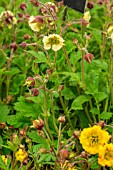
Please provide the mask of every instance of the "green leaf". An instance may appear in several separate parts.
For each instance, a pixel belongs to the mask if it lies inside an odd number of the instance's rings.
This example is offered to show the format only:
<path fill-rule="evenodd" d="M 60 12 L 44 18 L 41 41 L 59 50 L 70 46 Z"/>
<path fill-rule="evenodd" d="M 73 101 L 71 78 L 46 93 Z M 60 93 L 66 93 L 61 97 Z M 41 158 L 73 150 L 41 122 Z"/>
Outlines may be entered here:
<path fill-rule="evenodd" d="M 90 111 L 91 113 L 96 115 L 100 114 L 100 112 L 97 108 L 94 108 L 90 109 Z"/>
<path fill-rule="evenodd" d="M 79 96 L 72 102 L 71 109 L 76 110 L 82 110 L 83 109 L 82 104 L 86 102 L 87 100 L 88 102 L 91 97 L 87 95 L 81 95 Z"/>
<path fill-rule="evenodd" d="M 110 119 L 113 115 L 113 113 L 111 112 L 102 112 L 100 116 L 100 117 L 102 120 L 106 120 Z"/>
<path fill-rule="evenodd" d="M 97 92 L 99 93 L 95 93 L 94 96 L 95 99 L 98 103 L 102 101 L 109 96 L 105 93 L 103 92 Z"/>
<path fill-rule="evenodd" d="M 66 88 L 66 86 L 62 92 L 62 94 L 66 100 L 72 99 L 75 98 L 75 95 L 70 88 Z"/>
<path fill-rule="evenodd" d="M 15 109 L 16 110 L 21 113 L 22 116 L 31 117 L 38 117 L 38 115 L 39 115 L 41 110 L 40 106 L 35 104 L 36 103 L 31 102 L 27 101 L 29 102 L 25 101 L 25 98 L 21 96 L 19 99 L 19 102 L 16 102 L 14 107 Z"/>
<path fill-rule="evenodd" d="M 35 56 L 36 60 L 35 58 L 35 62 L 40 63 L 44 63 L 42 62 L 47 63 L 48 63 L 47 57 L 45 56 L 44 52 L 38 51 L 40 52 L 32 51 L 28 51 L 28 53 L 33 54 L 31 55 Z"/>
<path fill-rule="evenodd" d="M 38 134 L 36 132 L 32 131 L 33 132 L 28 132 L 27 134 L 29 138 L 31 138 L 33 142 L 41 144 L 42 146 L 43 147 L 47 149 L 50 149 L 49 145 L 46 139 L 45 139 L 40 136 L 38 136 Z"/>
<path fill-rule="evenodd" d="M 7 120 L 7 116 L 9 112 L 8 106 L 6 105 L 0 105 L 0 122 L 6 122 Z"/>

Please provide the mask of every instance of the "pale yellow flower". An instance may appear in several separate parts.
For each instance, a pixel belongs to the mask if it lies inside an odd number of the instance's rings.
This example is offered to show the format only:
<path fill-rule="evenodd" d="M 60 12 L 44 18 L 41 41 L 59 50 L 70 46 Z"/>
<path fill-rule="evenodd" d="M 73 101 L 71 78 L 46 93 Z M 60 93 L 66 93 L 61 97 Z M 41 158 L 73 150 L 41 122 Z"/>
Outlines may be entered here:
<path fill-rule="evenodd" d="M 108 32 L 109 34 L 113 32 L 113 25 L 110 25 L 107 30 L 107 34 Z"/>
<path fill-rule="evenodd" d="M 83 18 L 84 19 L 89 22 L 91 18 L 90 11 L 88 11 L 84 13 Z"/>
<path fill-rule="evenodd" d="M 101 145 L 102 147 L 104 144 L 108 144 L 107 143 L 110 138 L 110 136 L 107 131 L 103 130 L 102 130 L 100 126 L 95 125 L 95 126 L 83 129 L 83 132 L 82 130 L 79 140 L 80 138 L 80 142 L 82 145 L 83 149 L 91 154 L 94 154 L 99 153 L 99 149 Z"/>
<path fill-rule="evenodd" d="M 14 26 L 17 22 L 17 19 L 15 18 L 13 13 L 11 11 L 7 10 L 8 11 L 5 11 L 0 14 L 0 18 L 1 26 L 2 26 L 6 25 L 9 29 L 11 29 L 13 24 Z"/>
<path fill-rule="evenodd" d="M 22 162 L 26 159 L 24 158 L 27 158 L 28 155 L 26 151 L 22 149 L 19 149 L 15 154 L 16 160 Z"/>
<path fill-rule="evenodd" d="M 7 157 L 6 159 L 5 155 L 2 155 L 1 157 L 3 162 L 4 162 L 5 165 L 7 165 Z"/>
<path fill-rule="evenodd" d="M 43 39 L 44 47 L 44 49 L 48 50 L 52 48 L 53 51 L 57 51 L 62 48 L 64 44 L 64 40 L 63 39 L 60 35 L 54 34 L 50 34 L 49 36 L 45 36 Z"/>
<path fill-rule="evenodd" d="M 38 32 L 42 29 L 44 28 L 44 23 L 43 19 L 39 16 L 31 16 L 29 19 L 28 23 L 32 30 Z"/>
<path fill-rule="evenodd" d="M 103 146 L 101 146 L 99 150 L 98 163 L 99 164 L 102 166 L 106 166 L 113 167 L 113 144 L 111 143 L 109 144 L 107 144 Z"/>

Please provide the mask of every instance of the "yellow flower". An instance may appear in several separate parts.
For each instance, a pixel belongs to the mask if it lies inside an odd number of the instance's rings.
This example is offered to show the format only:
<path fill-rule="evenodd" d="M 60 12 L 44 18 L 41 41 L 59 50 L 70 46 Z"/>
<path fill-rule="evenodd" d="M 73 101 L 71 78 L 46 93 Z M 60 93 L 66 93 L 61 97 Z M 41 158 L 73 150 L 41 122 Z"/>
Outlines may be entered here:
<path fill-rule="evenodd" d="M 84 13 L 83 18 L 84 19 L 89 22 L 91 18 L 90 12 L 88 11 Z"/>
<path fill-rule="evenodd" d="M 111 142 L 110 144 L 106 144 L 106 145 L 100 147 L 98 159 L 98 164 L 100 164 L 102 166 L 106 166 L 113 167 L 113 145 Z"/>
<path fill-rule="evenodd" d="M 107 131 L 103 130 L 102 130 L 100 126 L 95 125 L 95 126 L 87 128 L 86 128 L 82 131 L 79 140 L 80 138 L 80 142 L 82 145 L 83 149 L 91 154 L 95 154 L 99 152 L 100 145 L 101 146 L 105 144 L 107 144 L 107 143 L 110 138 L 110 136 Z"/>
<path fill-rule="evenodd" d="M 11 11 L 7 10 L 7 11 L 2 12 L 0 16 L 1 27 L 2 26 L 7 25 L 8 28 L 11 29 L 13 24 L 14 26 L 17 22 L 17 19 L 15 18 L 13 13 Z"/>
<path fill-rule="evenodd" d="M 43 39 L 44 47 L 47 51 L 48 50 L 52 48 L 53 51 L 56 51 L 60 49 L 60 47 L 61 49 L 64 44 L 64 41 L 62 37 L 60 35 L 54 34 L 50 34 L 49 36 L 45 36 Z"/>
<path fill-rule="evenodd" d="M 38 16 L 31 16 L 29 19 L 28 23 L 32 30 L 35 31 L 39 32 L 40 30 L 44 28 L 44 21 L 42 17 Z"/>
<path fill-rule="evenodd" d="M 5 155 L 2 155 L 1 157 L 3 162 L 4 162 L 5 165 L 7 165 L 7 157 L 6 159 Z"/>
<path fill-rule="evenodd" d="M 26 151 L 22 149 L 19 149 L 15 154 L 16 160 L 22 162 L 23 162 L 28 155 Z"/>

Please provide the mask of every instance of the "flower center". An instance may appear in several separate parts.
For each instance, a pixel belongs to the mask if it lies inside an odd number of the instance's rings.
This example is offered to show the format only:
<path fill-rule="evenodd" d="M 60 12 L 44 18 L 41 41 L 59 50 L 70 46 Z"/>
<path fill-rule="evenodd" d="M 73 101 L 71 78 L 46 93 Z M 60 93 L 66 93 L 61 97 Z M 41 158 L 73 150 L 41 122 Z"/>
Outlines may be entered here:
<path fill-rule="evenodd" d="M 49 38 L 48 43 L 49 44 L 53 45 L 54 44 L 59 44 L 59 39 L 58 38 L 54 36 L 55 37 Z"/>
<path fill-rule="evenodd" d="M 90 144 L 92 145 L 96 145 L 94 144 L 98 143 L 98 136 L 94 136 L 92 135 L 90 139 Z"/>

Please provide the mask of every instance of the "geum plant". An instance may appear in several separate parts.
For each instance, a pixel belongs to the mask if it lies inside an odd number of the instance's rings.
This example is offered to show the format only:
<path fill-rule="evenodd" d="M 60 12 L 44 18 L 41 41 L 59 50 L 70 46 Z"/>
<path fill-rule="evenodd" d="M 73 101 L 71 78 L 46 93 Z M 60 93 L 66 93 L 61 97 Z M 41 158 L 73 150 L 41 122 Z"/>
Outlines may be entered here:
<path fill-rule="evenodd" d="M 112 22 L 113 12 L 113 3 L 107 0 L 96 3 L 88 2 L 86 10 L 83 16 L 78 12 L 68 8 L 67 13 L 62 1 L 58 3 L 48 2 L 44 3 L 37 0 L 30 0 L 30 3 L 19 3 L 11 1 L 7 7 L 1 8 L 0 23 L 0 31 L 2 35 L 0 38 L 1 44 L 0 49 L 1 53 L 0 60 L 0 118 L 0 129 L 1 133 L 0 142 L 0 151 L 1 155 L 0 160 L 0 165 L 1 169 L 9 170 L 28 169 L 28 170 L 37 169 L 71 170 L 107 169 L 113 169 L 113 135 L 112 131 L 113 125 L 113 60 L 113 26 Z"/>

